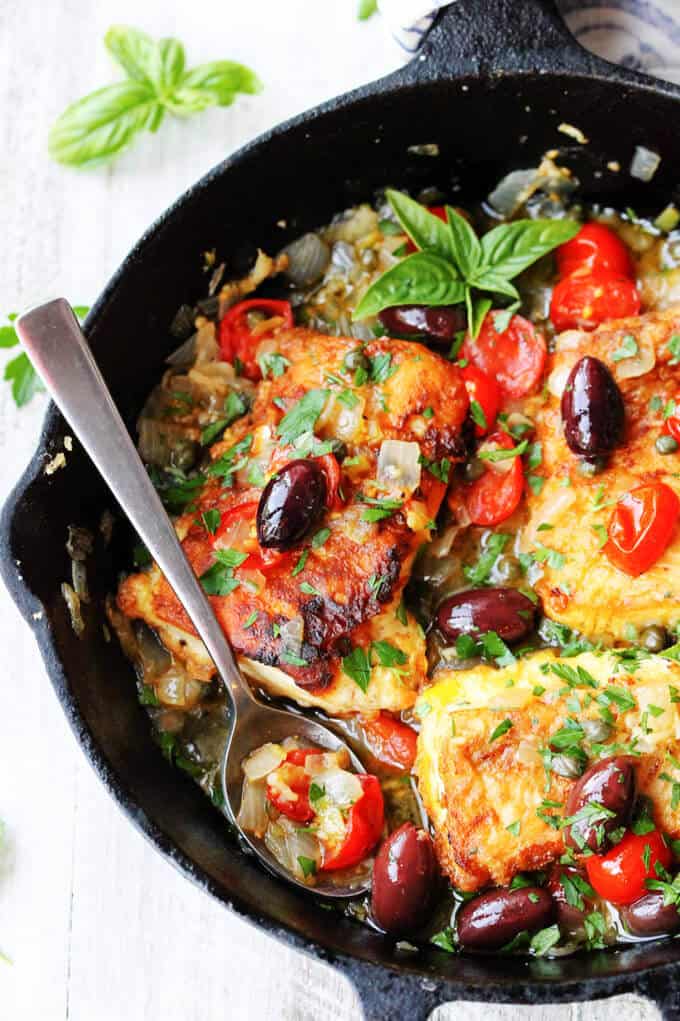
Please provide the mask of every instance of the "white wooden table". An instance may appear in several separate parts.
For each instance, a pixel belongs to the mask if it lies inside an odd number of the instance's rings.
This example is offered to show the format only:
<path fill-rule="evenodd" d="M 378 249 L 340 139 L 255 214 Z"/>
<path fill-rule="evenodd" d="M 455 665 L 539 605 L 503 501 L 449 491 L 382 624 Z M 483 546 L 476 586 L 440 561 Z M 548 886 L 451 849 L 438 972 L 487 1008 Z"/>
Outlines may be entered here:
<path fill-rule="evenodd" d="M 0 315 L 61 293 L 76 303 L 91 303 L 142 230 L 186 187 L 232 150 L 283 118 L 398 66 L 400 58 L 377 18 L 362 24 L 355 19 L 356 0 L 204 0 L 199 5 L 173 0 L 60 0 L 0 0 Z M 3 650 L 3 702 L 0 717 L 0 817 L 6 822 L 9 846 L 0 863 L 0 946 L 13 960 L 12 966 L 0 965 L 0 1018 L 16 1021 L 186 1021 L 357 1021 L 362 1015 L 353 989 L 329 968 L 293 952 L 233 916 L 198 891 L 164 862 L 126 821 L 94 777 L 69 732 L 31 638 L 4 590 L 0 590 L 0 646 Z M 69 101 L 112 79 L 114 74 L 101 42 L 107 26 L 116 22 L 133 24 L 155 35 L 176 35 L 185 42 L 190 63 L 219 58 L 239 59 L 256 68 L 265 83 L 264 93 L 182 123 L 167 121 L 157 136 L 147 135 L 112 168 L 86 173 L 69 172 L 47 161 L 46 138 L 49 124 Z M 657 1012 L 632 997 L 624 1003 L 534 1008 L 457 1005 L 437 1011 L 437 1019 L 563 1021 L 653 1018 Z M 41 396 L 19 413 L 4 384 L 0 388 L 0 500 L 4 498 L 32 453 L 47 401 Z"/>

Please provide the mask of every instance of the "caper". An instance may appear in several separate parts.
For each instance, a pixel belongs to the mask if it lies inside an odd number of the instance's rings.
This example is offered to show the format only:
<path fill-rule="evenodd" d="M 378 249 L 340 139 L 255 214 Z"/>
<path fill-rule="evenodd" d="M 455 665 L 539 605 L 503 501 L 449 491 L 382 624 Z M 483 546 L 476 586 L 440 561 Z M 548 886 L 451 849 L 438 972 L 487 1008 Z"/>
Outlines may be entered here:
<path fill-rule="evenodd" d="M 606 459 L 603 457 L 594 457 L 590 459 L 582 459 L 578 465 L 578 470 L 580 474 L 586 477 L 593 477 L 602 472 L 606 466 Z"/>
<path fill-rule="evenodd" d="M 522 577 L 522 572 L 520 564 L 516 557 L 508 555 L 502 555 L 497 561 L 495 567 L 495 573 L 498 580 L 504 582 L 516 581 Z"/>
<path fill-rule="evenodd" d="M 662 455 L 666 455 L 677 452 L 680 447 L 680 444 L 672 435 L 664 434 L 657 437 L 655 444 L 657 452 Z"/>
<path fill-rule="evenodd" d="M 474 482 L 482 476 L 486 470 L 484 464 L 481 459 L 475 457 L 466 463 L 463 470 L 463 475 L 466 482 Z"/>
<path fill-rule="evenodd" d="M 576 757 L 564 754 L 553 755 L 550 764 L 550 768 L 553 773 L 566 778 L 575 779 L 581 776 L 583 769 L 583 765 Z"/>
<path fill-rule="evenodd" d="M 611 735 L 612 729 L 610 725 L 603 720 L 597 719 L 587 719 L 580 722 L 586 738 L 590 741 L 596 743 L 605 743 Z"/>
<path fill-rule="evenodd" d="M 655 625 L 647 627 L 643 630 L 640 638 L 641 645 L 648 651 L 654 653 L 662 651 L 668 644 L 668 634 L 665 628 L 661 626 Z"/>
<path fill-rule="evenodd" d="M 370 370 L 370 363 L 360 347 L 357 347 L 346 354 L 343 363 L 343 368 L 349 372 L 353 372 L 360 368 L 367 372 Z"/>

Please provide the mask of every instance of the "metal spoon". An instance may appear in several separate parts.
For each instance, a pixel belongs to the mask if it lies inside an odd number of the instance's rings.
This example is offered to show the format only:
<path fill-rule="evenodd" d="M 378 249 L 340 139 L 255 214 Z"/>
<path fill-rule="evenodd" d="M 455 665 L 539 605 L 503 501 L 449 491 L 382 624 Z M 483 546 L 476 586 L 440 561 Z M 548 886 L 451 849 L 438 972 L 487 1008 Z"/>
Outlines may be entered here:
<path fill-rule="evenodd" d="M 240 804 L 243 776 L 241 765 L 247 754 L 266 742 L 280 742 L 287 737 L 297 737 L 310 744 L 332 750 L 347 749 L 354 769 L 362 771 L 362 764 L 345 744 L 326 727 L 301 715 L 267 706 L 258 701 L 240 672 L 231 649 L 208 600 L 184 554 L 180 542 L 115 405 L 67 300 L 57 299 L 27 311 L 16 320 L 16 330 L 28 355 L 55 401 L 167 579 L 201 637 L 225 685 L 231 708 L 230 723 L 221 770 L 225 802 L 225 815 L 264 864 L 286 880 L 310 890 L 279 864 L 263 843 L 240 828 L 236 820 Z M 321 872 L 312 888 L 315 894 L 331 897 L 357 896 L 369 886 L 365 875 L 355 882 L 335 885 Z"/>

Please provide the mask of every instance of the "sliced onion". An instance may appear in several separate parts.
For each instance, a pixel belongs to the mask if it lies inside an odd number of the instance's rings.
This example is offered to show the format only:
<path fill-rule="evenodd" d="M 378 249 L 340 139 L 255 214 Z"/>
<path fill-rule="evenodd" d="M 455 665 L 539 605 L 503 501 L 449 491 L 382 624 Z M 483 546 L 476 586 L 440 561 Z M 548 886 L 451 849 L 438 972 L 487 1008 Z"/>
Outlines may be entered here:
<path fill-rule="evenodd" d="M 247 560 L 243 566 L 238 569 L 238 579 L 247 589 L 256 594 L 260 592 L 265 588 L 266 581 L 264 574 L 258 569 L 249 568 Z"/>
<path fill-rule="evenodd" d="M 315 782 L 325 789 L 325 794 L 332 803 L 342 808 L 349 807 L 360 799 L 363 794 L 363 789 L 359 780 L 354 774 L 342 769 L 328 769 L 318 773 L 315 778 Z"/>
<path fill-rule="evenodd" d="M 82 634 L 85 626 L 82 616 L 80 599 L 74 590 L 69 584 L 64 582 L 61 586 L 62 595 L 66 603 L 70 618 L 71 625 L 74 632 L 79 638 Z"/>
<path fill-rule="evenodd" d="M 613 368 L 613 373 L 616 378 L 620 380 L 635 378 L 645 375 L 654 369 L 656 362 L 656 356 L 653 347 L 651 346 L 639 347 L 637 353 L 630 357 L 623 358 L 616 363 Z"/>
<path fill-rule="evenodd" d="M 345 769 L 349 764 L 349 755 L 345 749 L 340 749 L 335 752 L 319 752 L 319 754 L 312 754 L 308 755 L 305 761 L 305 770 L 309 773 L 313 775 L 330 770 Z"/>
<path fill-rule="evenodd" d="M 563 393 L 573 366 L 569 364 L 560 364 L 550 374 L 547 381 L 547 386 L 550 393 L 559 399 L 561 399 Z"/>
<path fill-rule="evenodd" d="M 271 742 L 268 742 L 255 750 L 243 761 L 242 768 L 247 778 L 251 781 L 261 780 L 277 768 L 284 761 L 286 753 L 282 745 Z"/>
<path fill-rule="evenodd" d="M 397 489 L 412 493 L 419 485 L 421 478 L 420 450 L 419 443 L 393 440 L 384 440 L 381 445 L 379 453 L 377 469 L 377 482 L 386 489 Z"/>
<path fill-rule="evenodd" d="M 323 275 L 330 261 L 330 249 L 327 243 L 316 234 L 310 232 L 298 238 L 284 248 L 282 252 L 288 255 L 288 265 L 284 273 L 293 284 L 299 287 L 308 287 L 318 282 Z"/>
<path fill-rule="evenodd" d="M 555 340 L 555 351 L 559 352 L 578 348 L 583 338 L 583 332 L 576 329 L 570 329 L 558 334 Z"/>
<path fill-rule="evenodd" d="M 661 158 L 659 154 L 642 146 L 637 145 L 630 167 L 630 175 L 643 181 L 648 182 L 652 180 L 661 162 Z"/>
<path fill-rule="evenodd" d="M 152 684 L 171 667 L 171 658 L 169 653 L 159 641 L 153 631 L 141 621 L 136 621 L 133 627 L 134 638 L 136 645 L 133 657 L 144 684 Z"/>
<path fill-rule="evenodd" d="M 239 518 L 234 521 L 223 533 L 217 536 L 214 543 L 214 548 L 219 549 L 243 549 L 245 543 L 251 539 L 252 522 L 248 519 L 244 518 Z"/>
<path fill-rule="evenodd" d="M 71 562 L 73 587 L 76 593 L 83 602 L 88 603 L 90 598 L 87 580 L 87 573 L 85 563 L 81 561 L 73 559 Z"/>
<path fill-rule="evenodd" d="M 533 743 L 523 739 L 520 742 L 517 749 L 517 757 L 518 761 L 525 765 L 530 766 L 534 765 L 541 760 L 536 747 Z"/>
<path fill-rule="evenodd" d="M 343 214 L 324 231 L 325 239 L 332 242 L 354 242 L 378 229 L 378 215 L 374 209 L 366 203 L 354 208 L 349 214 Z"/>
<path fill-rule="evenodd" d="M 185 707 L 186 701 L 186 684 L 188 677 L 185 671 L 175 664 L 157 679 L 155 686 L 158 698 L 163 704 L 178 707 Z"/>
<path fill-rule="evenodd" d="M 247 832 L 252 833 L 261 838 L 265 835 L 269 821 L 266 810 L 266 801 L 265 784 L 261 782 L 254 783 L 245 778 L 243 784 L 241 802 L 237 819 L 238 825 Z"/>
<path fill-rule="evenodd" d="M 300 657 L 304 632 L 304 622 L 302 616 L 297 616 L 280 625 L 280 634 L 283 650 L 293 657 Z"/>
<path fill-rule="evenodd" d="M 494 211 L 504 217 L 511 216 L 539 189 L 558 195 L 569 194 L 578 184 L 565 168 L 559 168 L 550 158 L 544 158 L 538 168 L 513 171 L 504 177 L 488 197 L 488 201 Z"/>
<path fill-rule="evenodd" d="M 166 363 L 176 368 L 187 368 L 192 365 L 196 357 L 196 344 L 197 334 L 195 332 L 166 358 Z"/>
<path fill-rule="evenodd" d="M 264 837 L 265 843 L 268 849 L 282 866 L 300 879 L 305 879 L 299 859 L 304 858 L 313 860 L 318 868 L 321 862 L 321 848 L 318 840 L 313 834 L 303 830 L 285 817 L 281 815 L 278 820 L 269 824 Z"/>
<path fill-rule="evenodd" d="M 365 407 L 365 398 L 355 393 L 356 401 L 353 407 L 349 407 L 340 400 L 337 394 L 331 394 L 318 421 L 318 430 L 322 436 L 331 435 L 335 438 L 347 442 L 355 439 L 361 426 Z"/>

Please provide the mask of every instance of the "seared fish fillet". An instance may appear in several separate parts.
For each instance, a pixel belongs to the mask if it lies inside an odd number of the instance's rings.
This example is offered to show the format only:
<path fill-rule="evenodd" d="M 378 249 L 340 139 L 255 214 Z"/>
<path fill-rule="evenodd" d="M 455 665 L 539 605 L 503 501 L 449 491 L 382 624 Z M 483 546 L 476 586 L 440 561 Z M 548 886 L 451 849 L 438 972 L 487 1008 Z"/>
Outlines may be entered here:
<path fill-rule="evenodd" d="M 594 748 L 585 739 L 581 746 L 591 759 L 619 753 L 622 744 L 639 756 L 636 772 L 639 792 L 651 798 L 655 823 L 675 838 L 680 834 L 680 809 L 671 809 L 672 784 L 659 775 L 669 773 L 680 782 L 680 771 L 664 760 L 668 752 L 677 757 L 680 749 L 680 718 L 676 691 L 680 686 L 680 664 L 652 654 L 638 663 L 634 674 L 624 670 L 622 657 L 612 652 L 561 659 L 547 650 L 517 661 L 516 665 L 501 670 L 487 666 L 436 675 L 442 680 L 422 694 L 415 707 L 422 720 L 416 765 L 420 793 L 435 831 L 435 844 L 441 867 L 457 888 L 472 892 L 488 884 L 506 885 L 518 871 L 543 868 L 564 851 L 562 834 L 546 818 L 558 826 L 564 810 L 544 803 L 553 801 L 563 806 L 573 780 L 565 779 L 546 769 L 550 739 L 571 720 L 598 719 L 603 703 L 616 718 L 608 743 Z"/>
<path fill-rule="evenodd" d="M 285 358 L 285 372 L 260 384 L 250 415 L 238 421 L 211 450 L 212 468 L 218 467 L 240 441 L 248 447 L 228 481 L 209 472 L 190 512 L 177 519 L 176 527 L 197 576 L 212 567 L 221 536 L 211 536 L 202 522 L 206 511 L 219 510 L 222 521 L 230 509 L 250 503 L 251 511 L 270 475 L 301 454 L 277 440 L 278 422 L 311 390 L 326 390 L 326 402 L 314 428 L 319 440 L 342 437 L 349 452 L 342 469 L 343 502 L 326 513 L 313 531 L 326 527 L 330 534 L 320 546 L 306 540 L 272 566 L 253 571 L 246 562 L 233 573 L 240 585 L 228 595 L 211 597 L 215 612 L 246 670 L 271 691 L 335 713 L 403 708 L 412 704 L 426 671 L 424 640 L 416 623 L 397 610 L 418 547 L 427 539 L 446 486 L 423 467 L 420 486 L 412 493 L 388 494 L 396 503 L 380 521 L 366 520 L 367 500 L 379 501 L 386 495 L 376 484 L 378 452 L 384 439 L 418 442 L 422 457 L 439 464 L 462 459 L 461 430 L 469 404 L 459 368 L 418 344 L 382 339 L 364 346 L 373 377 L 363 381 L 342 367 L 345 356 L 359 347 L 355 339 L 332 337 L 298 328 L 263 341 L 261 349 Z M 146 621 L 195 678 L 209 679 L 215 668 L 172 591 L 155 564 L 150 570 L 129 576 L 119 588 L 118 603 L 125 615 Z M 401 653 L 398 664 L 384 664 L 376 657 L 367 690 L 342 671 L 342 660 L 356 647 L 366 650 L 376 640 L 390 641 Z M 286 623 L 302 622 L 302 643 L 294 657 L 287 655 Z M 253 467 L 259 470 L 258 484 L 253 483 Z"/>
<path fill-rule="evenodd" d="M 557 352 L 549 358 L 549 389 L 561 390 L 572 367 L 585 354 L 597 356 L 611 370 L 623 395 L 626 412 L 625 441 L 613 454 L 605 471 L 589 479 L 578 471 L 578 459 L 568 448 L 564 438 L 558 397 L 551 396 L 533 412 L 537 427 L 535 439 L 542 445 L 542 463 L 534 472 L 545 479 L 541 493 L 528 493 L 529 520 L 521 540 L 525 552 L 534 552 L 542 545 L 564 556 L 564 566 L 553 567 L 543 562 L 543 575 L 536 585 L 547 616 L 598 639 L 609 640 L 630 638 L 629 624 L 640 630 L 651 624 L 674 625 L 680 618 L 680 528 L 657 564 L 635 579 L 613 566 L 601 550 L 614 503 L 626 492 L 646 482 L 661 480 L 680 494 L 680 454 L 659 455 L 653 442 L 663 432 L 663 409 L 680 391 L 680 365 L 673 365 L 669 341 L 680 332 L 680 305 L 665 311 L 607 323 L 592 332 L 570 330 L 557 337 Z M 624 338 L 634 337 L 638 351 L 634 359 L 621 357 Z M 649 368 L 644 374 L 626 378 L 629 372 Z M 551 525 L 551 530 L 537 531 L 541 524 Z"/>

